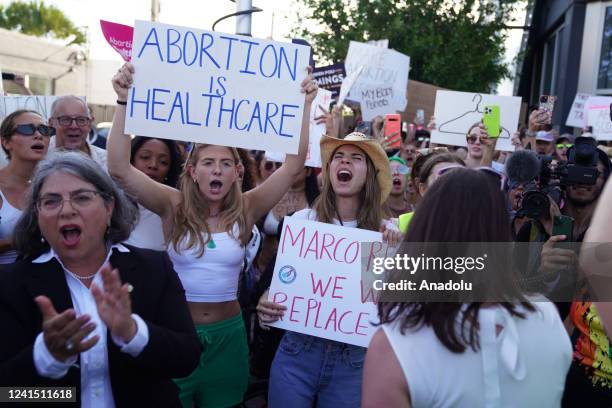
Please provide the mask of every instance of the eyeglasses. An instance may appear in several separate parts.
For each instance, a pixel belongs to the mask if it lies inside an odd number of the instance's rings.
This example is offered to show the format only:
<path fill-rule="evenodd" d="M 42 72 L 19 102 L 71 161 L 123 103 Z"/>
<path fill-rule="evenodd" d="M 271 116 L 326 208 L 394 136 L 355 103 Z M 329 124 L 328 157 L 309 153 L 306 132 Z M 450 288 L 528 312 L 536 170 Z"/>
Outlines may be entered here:
<path fill-rule="evenodd" d="M 565 143 L 567 144 L 561 143 L 560 143 L 556 145 L 556 148 L 560 149 L 564 148 L 568 148 L 568 149 L 572 147 L 573 145 L 574 144 Z"/>
<path fill-rule="evenodd" d="M 91 118 L 82 116 L 75 117 L 67 116 L 60 116 L 55 118 L 60 125 L 64 127 L 70 126 L 71 125 L 73 121 L 80 127 L 89 126 L 91 122 Z"/>
<path fill-rule="evenodd" d="M 20 124 L 22 125 L 17 125 L 13 131 L 13 133 L 18 133 L 25 136 L 30 136 L 34 135 L 37 131 L 43 136 L 52 136 L 56 134 L 56 129 L 52 127 L 41 124 L 40 125 L 28 124 Z"/>
<path fill-rule="evenodd" d="M 476 143 L 476 141 L 478 138 L 481 142 L 485 140 L 488 140 L 488 136 L 472 135 L 471 134 L 466 136 L 466 140 L 468 144 L 472 144 Z"/>
<path fill-rule="evenodd" d="M 264 166 L 265 170 L 269 170 L 267 171 L 273 170 L 274 166 L 277 170 L 278 169 L 282 166 L 283 163 L 279 162 L 275 162 L 267 161 Z"/>
<path fill-rule="evenodd" d="M 40 213 L 51 214 L 59 213 L 63 207 L 64 201 L 70 201 L 70 202 L 74 210 L 83 210 L 90 206 L 94 202 L 96 194 L 104 198 L 104 194 L 95 190 L 78 190 L 70 193 L 70 198 L 66 200 L 60 194 L 48 194 L 42 197 L 37 200 L 37 207 Z"/>
<path fill-rule="evenodd" d="M 397 174 L 395 173 L 402 175 L 406 175 L 410 173 L 410 169 L 408 166 L 401 164 L 397 163 L 400 165 L 394 168 L 391 168 L 392 172 L 392 174 Z"/>

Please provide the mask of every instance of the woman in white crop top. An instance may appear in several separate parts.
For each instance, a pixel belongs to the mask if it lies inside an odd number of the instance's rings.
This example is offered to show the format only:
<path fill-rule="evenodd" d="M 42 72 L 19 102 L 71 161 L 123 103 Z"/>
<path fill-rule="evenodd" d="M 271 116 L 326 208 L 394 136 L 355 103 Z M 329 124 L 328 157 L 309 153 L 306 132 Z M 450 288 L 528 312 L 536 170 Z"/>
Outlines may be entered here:
<path fill-rule="evenodd" d="M 6 264 L 13 263 L 17 257 L 17 252 L 13 250 L 12 239 L 13 231 L 25 205 L 25 198 L 30 189 L 30 180 L 39 161 L 45 157 L 48 148 L 50 137 L 54 133 L 55 129 L 46 126 L 46 122 L 41 115 L 34 111 L 24 110 L 18 110 L 5 117 L 0 127 L 0 139 L 2 143 L 2 147 L 9 160 L 9 164 L 0 170 L 0 264 Z"/>
<path fill-rule="evenodd" d="M 190 377 L 176 381 L 181 389 L 181 398 L 185 406 L 232 406 L 241 402 L 248 383 L 248 350 L 245 331 L 237 298 L 237 286 L 244 256 L 244 248 L 250 236 L 254 223 L 269 211 L 282 197 L 304 167 L 308 143 L 310 107 L 318 89 L 311 75 L 300 84 L 305 100 L 298 155 L 288 155 L 284 164 L 260 186 L 243 194 L 240 188 L 238 171 L 240 160 L 235 148 L 202 144 L 196 145 L 190 153 L 180 179 L 180 191 L 156 182 L 129 164 L 129 136 L 123 134 L 125 122 L 126 106 L 120 103 L 116 109 L 108 144 L 108 166 L 110 174 L 143 205 L 161 216 L 164 237 L 168 243 L 168 251 L 184 287 L 194 322 L 204 347 L 200 367 Z M 127 62 L 111 81 L 120 101 L 126 101 L 133 77 L 134 67 Z"/>
<path fill-rule="evenodd" d="M 517 274 L 510 265 L 511 257 L 505 262 L 497 260 L 491 266 L 486 263 L 483 272 L 492 277 L 486 284 L 480 282 L 471 298 L 491 300 L 486 303 L 478 302 L 462 303 L 449 300 L 461 300 L 459 291 L 427 293 L 427 299 L 406 299 L 402 302 L 379 302 L 378 307 L 381 327 L 370 342 L 365 363 L 362 407 L 409 407 L 422 408 L 468 407 L 472 408 L 505 407 L 537 408 L 560 407 L 567 374 L 571 363 L 572 352 L 570 340 L 554 304 L 542 296 L 538 298 L 521 292 L 515 278 Z M 505 201 L 498 184 L 492 183 L 484 173 L 470 169 L 459 168 L 443 175 L 427 190 L 411 223 L 406 238 L 411 250 L 426 257 L 433 252 L 422 243 L 469 243 L 473 247 L 482 241 L 482 250 L 492 249 L 487 243 L 511 243 L 512 239 Z M 420 279 L 439 282 L 458 279 L 454 269 L 429 271 L 421 278 L 415 275 L 415 286 L 420 287 Z M 479 205 L 474 205 L 474 197 L 478 197 Z M 474 253 L 482 253 L 477 246 Z M 398 257 L 404 252 L 401 246 Z"/>
<path fill-rule="evenodd" d="M 365 348 L 288 331 L 282 339 L 273 361 L 270 373 L 268 403 L 271 408 L 293 407 L 311 408 L 316 400 L 319 407 L 347 408 L 360 407 L 362 369 L 365 356 Z M 389 163 L 385 152 L 379 142 L 359 133 L 352 133 L 344 139 L 337 139 L 324 136 L 320 139 L 321 148 L 323 183 L 322 191 L 312 208 L 299 211 L 295 217 L 344 226 L 379 231 L 383 222 L 382 205 L 391 191 L 391 179 Z M 257 308 L 260 324 L 264 325 L 275 321 L 284 314 L 285 307 L 268 301 L 268 291 L 262 295 Z M 396 244 L 400 237 L 398 232 L 387 229 L 384 233 L 384 239 Z"/>

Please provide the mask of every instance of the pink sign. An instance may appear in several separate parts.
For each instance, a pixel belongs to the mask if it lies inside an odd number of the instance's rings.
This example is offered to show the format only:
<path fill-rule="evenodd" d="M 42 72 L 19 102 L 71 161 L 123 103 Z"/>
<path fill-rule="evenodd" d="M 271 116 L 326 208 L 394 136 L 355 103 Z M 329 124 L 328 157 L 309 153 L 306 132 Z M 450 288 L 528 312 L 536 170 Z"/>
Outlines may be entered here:
<path fill-rule="evenodd" d="M 121 56 L 126 61 L 130 61 L 132 53 L 133 27 L 128 26 L 121 24 L 100 20 L 101 29 L 107 41 Z"/>

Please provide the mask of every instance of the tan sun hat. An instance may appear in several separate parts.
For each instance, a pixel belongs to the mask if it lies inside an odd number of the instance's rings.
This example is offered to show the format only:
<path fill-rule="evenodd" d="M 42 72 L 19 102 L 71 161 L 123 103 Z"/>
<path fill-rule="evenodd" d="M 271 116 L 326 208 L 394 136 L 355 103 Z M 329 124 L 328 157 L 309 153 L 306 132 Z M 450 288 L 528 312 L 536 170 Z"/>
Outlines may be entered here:
<path fill-rule="evenodd" d="M 368 138 L 364 134 L 357 132 L 353 132 L 342 139 L 334 138 L 323 135 L 320 140 L 320 146 L 322 166 L 322 171 L 325 177 L 328 168 L 328 164 L 334 151 L 341 146 L 346 145 L 352 145 L 361 149 L 371 160 L 377 172 L 377 180 L 380 186 L 381 192 L 381 204 L 385 202 L 389 195 L 392 187 L 392 181 L 389 162 L 388 158 L 384 150 L 378 141 Z"/>

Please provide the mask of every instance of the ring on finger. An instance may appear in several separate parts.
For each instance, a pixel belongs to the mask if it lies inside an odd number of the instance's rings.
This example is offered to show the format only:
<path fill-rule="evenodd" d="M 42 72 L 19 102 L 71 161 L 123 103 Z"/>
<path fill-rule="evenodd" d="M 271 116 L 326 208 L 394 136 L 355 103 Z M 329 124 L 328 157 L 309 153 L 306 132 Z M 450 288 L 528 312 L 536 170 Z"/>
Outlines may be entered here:
<path fill-rule="evenodd" d="M 70 351 L 74 349 L 74 343 L 70 340 L 66 340 L 64 346 L 67 351 Z"/>

